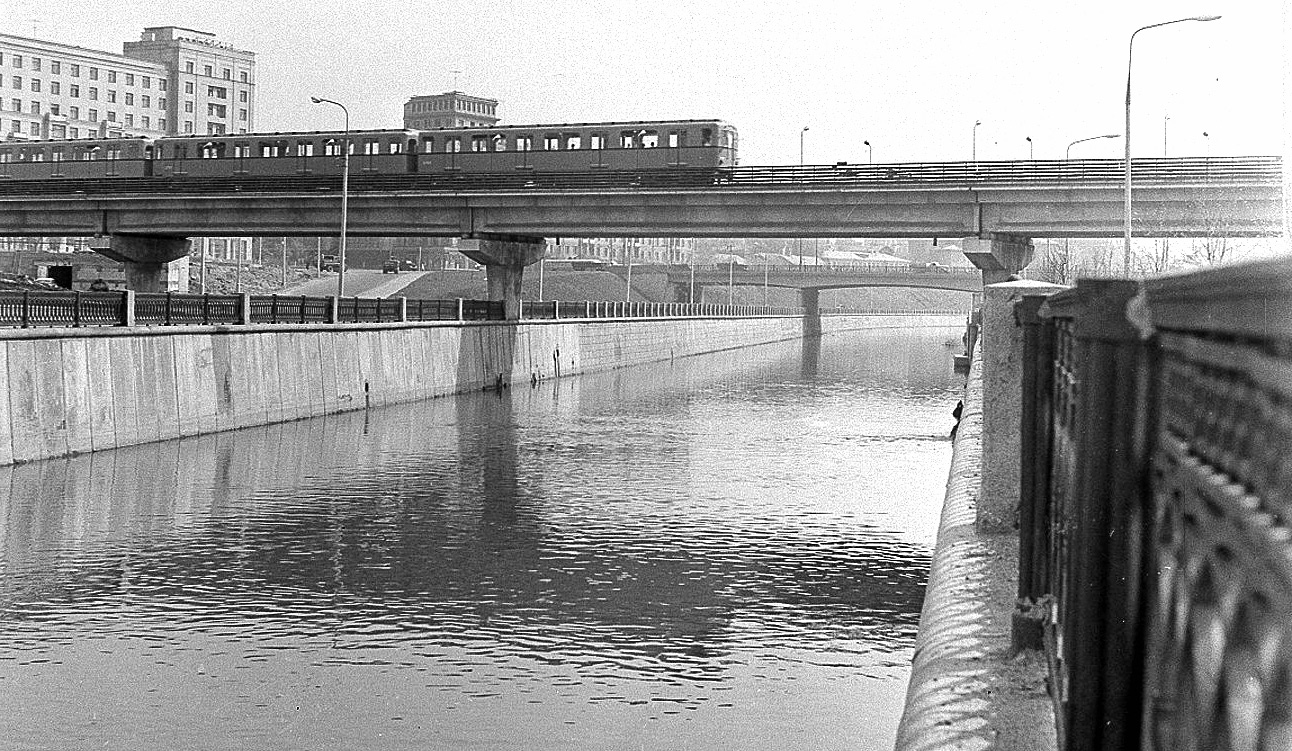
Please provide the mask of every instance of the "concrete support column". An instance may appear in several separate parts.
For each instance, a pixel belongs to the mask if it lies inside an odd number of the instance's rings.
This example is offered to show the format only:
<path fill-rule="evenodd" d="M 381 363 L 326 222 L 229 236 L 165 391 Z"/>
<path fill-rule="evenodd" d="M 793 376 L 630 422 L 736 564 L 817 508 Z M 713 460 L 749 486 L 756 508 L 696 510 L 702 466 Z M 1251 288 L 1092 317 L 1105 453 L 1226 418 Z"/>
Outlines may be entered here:
<path fill-rule="evenodd" d="M 111 235 L 97 237 L 89 244 L 92 249 L 114 260 L 124 263 L 127 288 L 139 292 L 166 292 L 166 264 L 188 255 L 191 243 L 187 238 L 170 236 Z"/>
<path fill-rule="evenodd" d="M 1031 262 L 1034 252 L 1034 246 L 1031 238 L 1007 234 L 993 234 L 986 238 L 963 238 L 962 245 L 964 254 L 982 273 L 984 286 L 1008 281 L 1010 276 L 1017 274 Z"/>
<path fill-rule="evenodd" d="M 1023 280 L 989 285 L 984 288 L 983 328 L 981 336 L 983 391 L 983 436 L 981 486 L 977 511 L 977 522 L 980 529 L 990 532 L 1006 532 L 1014 529 L 1020 500 L 1024 330 L 1014 316 L 1014 303 L 1028 295 L 1048 295 L 1063 290 L 1063 286 Z"/>
<path fill-rule="evenodd" d="M 801 305 L 804 309 L 804 336 L 818 336 L 822 334 L 820 309 L 819 302 L 820 290 L 816 288 L 801 288 L 800 293 Z"/>
<path fill-rule="evenodd" d="M 503 300 L 506 320 L 519 320 L 521 306 L 521 290 L 524 268 L 539 261 L 545 254 L 546 242 L 543 238 L 483 235 L 474 237 L 479 241 L 476 248 L 464 247 L 460 251 L 469 258 L 485 266 L 489 300 Z"/>

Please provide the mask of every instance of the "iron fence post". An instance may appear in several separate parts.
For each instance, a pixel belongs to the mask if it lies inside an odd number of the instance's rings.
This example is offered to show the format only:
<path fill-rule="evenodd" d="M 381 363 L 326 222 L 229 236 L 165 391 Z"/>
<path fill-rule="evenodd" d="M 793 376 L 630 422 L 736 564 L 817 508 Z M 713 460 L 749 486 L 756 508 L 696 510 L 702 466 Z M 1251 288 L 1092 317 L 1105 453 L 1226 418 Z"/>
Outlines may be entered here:
<path fill-rule="evenodd" d="M 252 312 L 251 295 L 248 293 L 240 293 L 239 308 L 239 317 L 238 322 L 243 325 L 248 325 L 252 323 Z"/>
<path fill-rule="evenodd" d="M 136 325 L 136 294 L 134 290 L 122 290 L 122 325 L 128 327 L 132 327 Z"/>
<path fill-rule="evenodd" d="M 73 306 L 73 327 L 80 327 L 81 323 L 81 295 L 80 291 L 74 291 Z"/>

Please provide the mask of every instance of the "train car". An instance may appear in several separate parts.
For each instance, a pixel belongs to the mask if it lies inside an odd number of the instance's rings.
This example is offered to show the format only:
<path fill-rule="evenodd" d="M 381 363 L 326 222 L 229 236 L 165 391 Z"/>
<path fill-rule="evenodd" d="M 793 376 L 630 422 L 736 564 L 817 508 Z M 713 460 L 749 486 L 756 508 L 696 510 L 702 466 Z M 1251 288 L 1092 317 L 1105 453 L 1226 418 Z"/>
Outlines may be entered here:
<path fill-rule="evenodd" d="M 737 165 L 738 135 L 733 127 L 719 120 L 679 120 L 665 121 L 497 126 L 486 128 L 446 128 L 420 132 L 416 171 L 429 174 L 442 173 L 577 172 L 592 170 L 663 170 L 685 168 L 719 168 Z"/>
<path fill-rule="evenodd" d="M 0 141 L 0 179 L 117 178 L 150 176 L 154 145 L 152 139 L 142 136 L 127 138 L 85 139 L 40 141 Z"/>
<path fill-rule="evenodd" d="M 341 174 L 343 143 L 349 138 L 351 174 L 381 173 L 400 174 L 415 170 L 419 133 L 411 130 L 370 130 L 345 133 L 308 132 L 266 133 L 216 136 L 170 137 L 158 139 L 154 167 L 154 174 L 164 177 L 262 177 Z"/>

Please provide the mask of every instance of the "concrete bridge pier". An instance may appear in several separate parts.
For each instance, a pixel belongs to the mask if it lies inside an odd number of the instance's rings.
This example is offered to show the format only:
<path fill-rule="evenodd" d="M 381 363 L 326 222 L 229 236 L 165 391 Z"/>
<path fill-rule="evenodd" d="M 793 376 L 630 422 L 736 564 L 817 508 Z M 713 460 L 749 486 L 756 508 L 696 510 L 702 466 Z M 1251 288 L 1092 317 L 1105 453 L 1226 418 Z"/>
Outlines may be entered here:
<path fill-rule="evenodd" d="M 982 273 L 982 284 L 987 285 L 1009 281 L 1009 277 L 1019 272 L 1031 262 L 1034 252 L 1033 240 L 1027 236 L 999 233 L 992 233 L 988 238 L 964 238 L 962 244 L 964 254 Z"/>
<path fill-rule="evenodd" d="M 191 243 L 187 237 L 112 234 L 114 235 L 96 236 L 89 246 L 94 250 L 114 260 L 124 263 L 127 289 L 139 292 L 166 292 L 166 264 L 188 255 Z"/>
<path fill-rule="evenodd" d="M 820 307 L 819 302 L 820 290 L 816 288 L 806 288 L 799 289 L 801 304 L 804 310 L 804 336 L 820 336 L 822 332 Z"/>
<path fill-rule="evenodd" d="M 524 268 L 537 262 L 544 257 L 546 244 L 544 239 L 524 236 L 496 235 L 473 235 L 469 237 L 478 241 L 477 249 L 464 248 L 460 251 L 472 260 L 485 266 L 489 300 L 503 300 L 506 319 L 519 320 L 521 307 L 521 290 Z"/>

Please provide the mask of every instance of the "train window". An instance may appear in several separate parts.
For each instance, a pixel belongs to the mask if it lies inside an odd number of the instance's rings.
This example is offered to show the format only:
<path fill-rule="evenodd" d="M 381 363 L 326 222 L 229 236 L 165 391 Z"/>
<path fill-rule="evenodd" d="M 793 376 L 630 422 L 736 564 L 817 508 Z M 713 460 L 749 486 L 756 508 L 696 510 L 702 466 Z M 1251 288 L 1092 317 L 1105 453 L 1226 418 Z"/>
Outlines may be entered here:
<path fill-rule="evenodd" d="M 516 151 L 528 151 L 532 150 L 532 136 L 527 135 L 516 136 Z"/>
<path fill-rule="evenodd" d="M 221 143 L 209 142 L 202 145 L 202 158 L 207 159 L 223 158 L 225 151 L 225 144 Z"/>
<path fill-rule="evenodd" d="M 50 153 L 51 161 L 55 162 L 59 162 L 63 161 L 64 152 L 62 148 L 53 148 Z"/>
<path fill-rule="evenodd" d="M 397 141 L 391 141 L 388 145 L 388 153 L 393 154 L 398 154 L 403 153 L 403 146 L 401 142 Z"/>
<path fill-rule="evenodd" d="M 299 156 L 308 157 L 313 156 L 314 144 L 309 141 L 298 141 L 296 151 Z"/>
<path fill-rule="evenodd" d="M 118 160 L 121 156 L 121 148 L 118 146 L 109 146 L 106 150 L 106 159 L 111 160 Z"/>
<path fill-rule="evenodd" d="M 565 134 L 565 148 L 568 150 L 578 150 L 582 148 L 582 137 L 578 134 Z"/>
<path fill-rule="evenodd" d="M 251 148 L 250 144 L 235 144 L 234 149 L 234 158 L 246 158 L 251 156 Z"/>
<path fill-rule="evenodd" d="M 492 138 L 494 151 L 502 152 L 507 150 L 507 146 L 506 137 L 502 134 L 495 134 Z"/>
<path fill-rule="evenodd" d="M 547 151 L 553 151 L 560 150 L 560 137 L 556 134 L 546 134 L 543 139 L 543 149 Z"/>
<path fill-rule="evenodd" d="M 670 131 L 668 138 L 668 146 L 672 148 L 676 148 L 685 146 L 686 136 L 686 131 Z"/>
<path fill-rule="evenodd" d="M 423 153 L 433 153 L 434 149 L 434 139 L 428 137 L 423 140 Z"/>
<path fill-rule="evenodd" d="M 445 153 L 456 153 L 461 151 L 461 139 L 458 137 L 450 137 L 445 139 Z"/>
<path fill-rule="evenodd" d="M 489 137 L 484 135 L 473 135 L 471 138 L 471 152 L 483 152 L 488 151 L 488 147 Z"/>
<path fill-rule="evenodd" d="M 605 148 L 606 136 L 603 134 L 595 133 L 590 135 L 589 140 L 589 148 L 593 150 L 600 150 Z"/>
<path fill-rule="evenodd" d="M 638 131 L 622 131 L 620 135 L 620 148 L 629 149 L 636 147 L 635 141 Z"/>
<path fill-rule="evenodd" d="M 380 154 L 380 142 L 375 140 L 365 140 L 363 146 L 363 153 L 369 155 Z"/>
<path fill-rule="evenodd" d="M 0 163 L 11 163 L 11 153 L 7 150 L 0 150 Z"/>
<path fill-rule="evenodd" d="M 655 148 L 659 146 L 659 136 L 657 132 L 652 130 L 653 131 L 642 131 L 641 146 L 643 148 Z"/>
<path fill-rule="evenodd" d="M 35 162 L 44 162 L 44 155 L 42 151 L 36 150 L 31 153 L 30 157 L 30 161 Z"/>
<path fill-rule="evenodd" d="M 701 132 L 702 146 L 709 147 L 713 145 L 713 141 L 712 130 L 708 128 L 704 128 Z"/>
<path fill-rule="evenodd" d="M 328 156 L 341 156 L 342 154 L 341 143 L 335 139 L 328 139 L 324 145 L 324 153 Z"/>
<path fill-rule="evenodd" d="M 260 144 L 261 148 L 261 157 L 278 157 L 280 154 L 280 146 L 276 143 L 262 143 Z"/>

